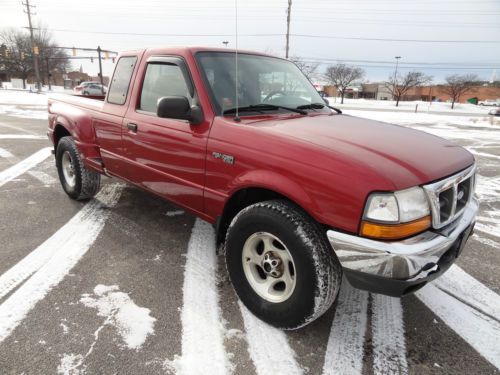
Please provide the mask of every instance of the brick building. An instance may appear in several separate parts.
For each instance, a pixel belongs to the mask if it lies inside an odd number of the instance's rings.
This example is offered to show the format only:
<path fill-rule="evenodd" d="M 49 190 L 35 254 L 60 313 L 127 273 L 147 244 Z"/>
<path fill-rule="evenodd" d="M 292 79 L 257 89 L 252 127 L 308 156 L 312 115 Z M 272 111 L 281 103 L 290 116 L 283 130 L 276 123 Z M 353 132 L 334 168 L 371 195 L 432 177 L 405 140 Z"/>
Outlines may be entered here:
<path fill-rule="evenodd" d="M 356 85 L 351 88 L 347 88 L 345 98 L 359 98 L 383 100 L 392 100 L 392 96 L 389 90 L 381 83 L 370 83 L 366 84 Z M 411 89 L 400 99 L 403 101 L 414 101 L 418 100 L 427 101 L 441 101 L 445 102 L 450 100 L 450 96 L 444 91 L 444 85 L 432 85 L 428 86 L 424 86 Z M 473 88 L 465 94 L 460 97 L 460 102 L 465 102 L 471 98 L 477 98 L 477 100 L 494 99 L 500 99 L 500 85 L 495 86 L 477 86 Z M 324 86 L 324 90 L 328 96 L 338 96 L 336 88 L 332 86 Z"/>

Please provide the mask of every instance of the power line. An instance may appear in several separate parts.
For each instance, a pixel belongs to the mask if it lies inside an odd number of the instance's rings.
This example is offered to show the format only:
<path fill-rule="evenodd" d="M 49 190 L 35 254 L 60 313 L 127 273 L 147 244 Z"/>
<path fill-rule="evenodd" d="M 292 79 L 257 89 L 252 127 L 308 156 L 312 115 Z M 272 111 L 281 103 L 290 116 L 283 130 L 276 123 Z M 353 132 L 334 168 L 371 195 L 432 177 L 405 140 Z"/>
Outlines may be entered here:
<path fill-rule="evenodd" d="M 469 62 L 400 62 L 399 65 L 451 65 L 466 66 L 470 67 L 475 66 L 489 68 L 495 68 L 500 65 L 500 61 L 496 62 L 481 63 Z M 318 61 L 341 62 L 376 64 L 394 64 L 394 61 L 372 60 L 346 59 L 345 58 L 339 59 L 335 58 L 313 57 L 304 57 L 304 59 L 315 61 L 320 60 Z"/>
<path fill-rule="evenodd" d="M 432 43 L 471 43 L 476 44 L 480 43 L 485 44 L 499 44 L 500 40 L 495 41 L 491 40 L 446 40 L 412 39 L 373 38 L 361 37 L 355 37 L 333 36 L 325 35 L 303 34 L 295 34 L 291 33 L 290 36 L 308 38 L 332 39 L 351 40 L 369 41 L 390 42 Z M 123 32 L 92 31 L 84 30 L 60 29 L 48 29 L 52 31 L 81 33 L 113 35 L 125 35 L 148 36 L 159 36 L 182 37 L 228 37 L 235 36 L 232 34 L 190 34 L 168 33 L 145 33 Z M 253 34 L 239 34 L 240 36 L 255 37 L 271 37 L 286 36 L 286 34 L 280 33 L 257 33 Z"/>

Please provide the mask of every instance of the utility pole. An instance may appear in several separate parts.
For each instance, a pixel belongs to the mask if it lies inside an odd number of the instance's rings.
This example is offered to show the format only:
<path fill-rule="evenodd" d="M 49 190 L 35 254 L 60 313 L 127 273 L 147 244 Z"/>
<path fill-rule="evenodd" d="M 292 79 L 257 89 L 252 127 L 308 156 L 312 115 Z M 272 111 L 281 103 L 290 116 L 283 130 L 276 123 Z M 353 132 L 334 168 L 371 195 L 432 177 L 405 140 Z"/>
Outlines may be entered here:
<path fill-rule="evenodd" d="M 395 56 L 396 61 L 396 65 L 395 69 L 394 78 L 393 97 L 393 101 L 395 99 L 395 95 L 397 86 L 397 79 L 398 63 L 401 56 Z"/>
<path fill-rule="evenodd" d="M 288 60 L 289 54 L 289 42 L 290 26 L 291 12 L 292 0 L 288 0 L 287 19 L 287 23 L 286 42 L 286 56 L 285 56 Z"/>
<path fill-rule="evenodd" d="M 26 3 L 22 3 L 22 5 L 26 6 L 26 11 L 24 11 L 28 16 L 30 34 L 31 48 L 33 59 L 35 73 L 37 85 L 37 91 L 39 92 L 41 89 L 40 81 L 40 77 L 38 61 L 38 52 L 39 52 L 38 48 L 35 44 L 32 25 L 31 16 L 35 14 L 31 14 L 31 8 L 34 8 L 35 6 L 29 4 L 29 0 L 26 0 Z"/>
<path fill-rule="evenodd" d="M 50 92 L 51 90 L 51 83 L 50 81 L 51 75 L 49 67 L 49 58 L 47 57 L 45 57 L 46 67 L 47 74 L 47 78 L 49 89 Z"/>
<path fill-rule="evenodd" d="M 99 74 L 101 86 L 101 90 L 102 94 L 104 94 L 103 81 L 102 67 L 101 50 L 100 46 L 97 47 L 97 48 L 99 64 Z"/>

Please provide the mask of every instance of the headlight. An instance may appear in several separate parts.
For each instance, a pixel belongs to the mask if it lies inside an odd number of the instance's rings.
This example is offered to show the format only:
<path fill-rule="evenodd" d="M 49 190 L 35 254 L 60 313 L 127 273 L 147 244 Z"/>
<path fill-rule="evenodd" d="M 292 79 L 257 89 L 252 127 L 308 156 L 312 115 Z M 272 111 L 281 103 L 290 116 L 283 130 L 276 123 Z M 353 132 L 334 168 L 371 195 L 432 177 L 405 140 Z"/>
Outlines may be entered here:
<path fill-rule="evenodd" d="M 382 239 L 398 239 L 410 236 L 420 232 L 430 227 L 431 222 L 429 202 L 423 189 L 419 187 L 415 187 L 391 193 L 374 193 L 369 196 L 362 221 L 360 234 L 367 237 Z"/>

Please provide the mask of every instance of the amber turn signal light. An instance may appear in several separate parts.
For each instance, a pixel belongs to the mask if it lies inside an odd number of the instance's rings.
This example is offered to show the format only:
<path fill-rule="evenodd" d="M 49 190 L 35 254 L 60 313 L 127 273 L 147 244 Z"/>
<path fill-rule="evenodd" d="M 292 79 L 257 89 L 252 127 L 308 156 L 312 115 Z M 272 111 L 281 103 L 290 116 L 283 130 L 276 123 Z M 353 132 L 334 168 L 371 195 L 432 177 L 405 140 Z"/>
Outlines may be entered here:
<path fill-rule="evenodd" d="M 417 234 L 427 229 L 431 226 L 431 216 L 427 216 L 407 223 L 397 224 L 385 224 L 362 221 L 361 226 L 360 235 L 368 238 L 387 240 L 395 240 L 405 238 L 415 234 Z"/>

